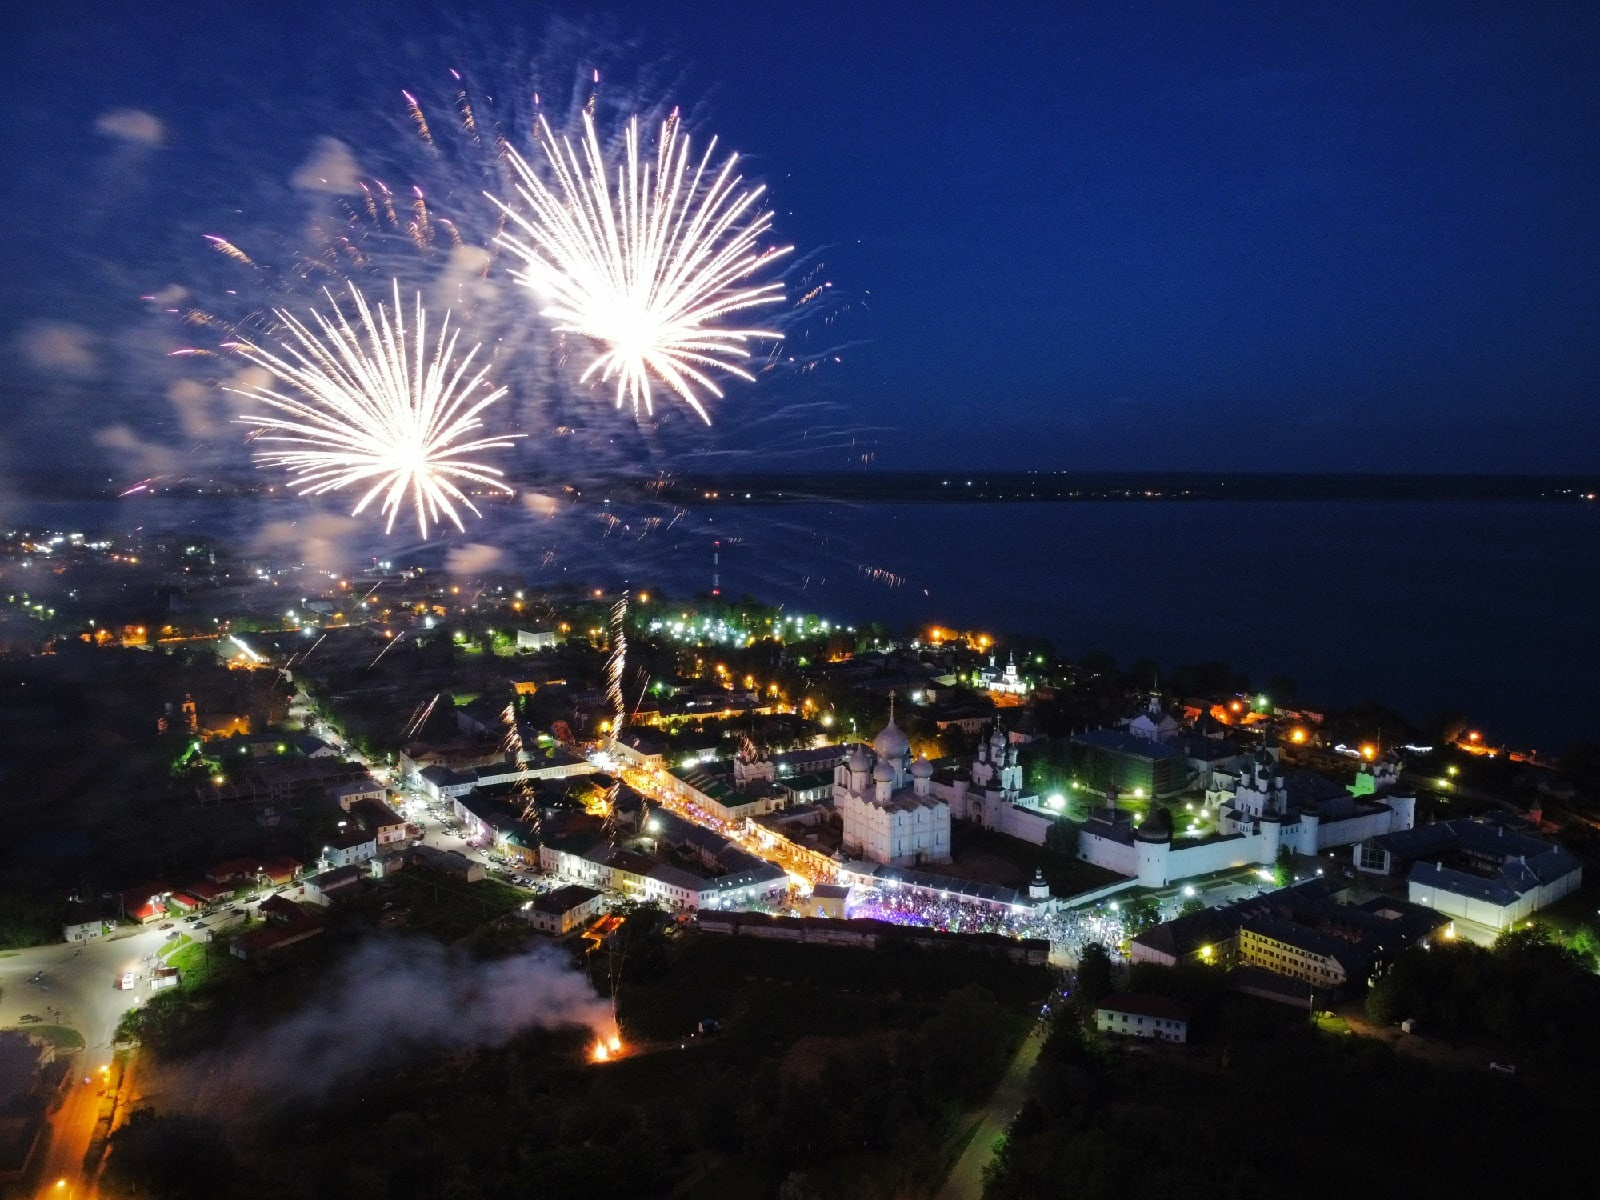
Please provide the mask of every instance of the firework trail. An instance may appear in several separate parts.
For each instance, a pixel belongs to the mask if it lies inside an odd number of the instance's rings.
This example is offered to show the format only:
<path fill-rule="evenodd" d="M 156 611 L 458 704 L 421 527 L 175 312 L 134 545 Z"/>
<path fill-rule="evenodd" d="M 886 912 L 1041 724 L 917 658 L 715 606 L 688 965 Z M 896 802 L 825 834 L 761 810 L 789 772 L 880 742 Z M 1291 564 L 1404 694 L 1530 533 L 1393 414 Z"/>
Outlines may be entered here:
<path fill-rule="evenodd" d="M 516 703 L 514 698 L 501 714 L 507 728 L 507 732 L 502 743 L 502 748 L 511 762 L 518 763 L 522 762 L 523 742 L 516 710 Z"/>
<path fill-rule="evenodd" d="M 697 161 L 674 113 L 662 125 L 653 166 L 642 158 L 637 117 L 628 122 L 614 190 L 591 112 L 584 112 L 581 156 L 568 139 L 557 140 L 542 116 L 537 129 L 554 187 L 514 149 L 508 156 L 526 214 L 490 196 L 514 228 L 496 240 L 523 263 L 512 277 L 537 295 L 556 332 L 576 334 L 601 346 L 580 379 L 616 384 L 616 406 L 654 414 L 653 378 L 710 424 L 702 396 L 723 396 L 711 373 L 754 379 L 739 363 L 749 357 L 749 341 L 782 337 L 777 331 L 726 327 L 720 322 L 734 313 L 780 303 L 785 295 L 782 283 L 746 283 L 791 247 L 760 249 L 757 242 L 769 231 L 773 214 L 760 206 L 764 188 L 743 188 L 735 155 L 713 168 L 714 138 Z"/>
<path fill-rule="evenodd" d="M 422 139 L 431 151 L 437 151 L 430 129 L 422 111 L 415 97 L 408 91 L 402 91 L 410 115 L 415 124 Z"/>
<path fill-rule="evenodd" d="M 311 496 L 366 485 L 351 515 L 358 515 L 378 499 L 390 533 L 404 503 L 412 503 L 422 537 L 445 517 L 464 531 L 458 505 L 482 516 L 459 484 L 476 485 L 510 495 L 498 469 L 480 464 L 473 456 L 483 451 L 508 447 L 520 434 L 468 437 L 484 424 L 479 414 L 506 394 L 504 386 L 484 394 L 486 367 L 467 377 L 477 346 L 456 361 L 457 333 L 450 330 L 448 313 L 430 353 L 420 295 L 417 301 L 415 341 L 409 345 L 396 282 L 393 315 L 380 303 L 374 317 L 361 293 L 352 285 L 359 332 L 336 307 L 332 319 L 313 312 L 321 337 L 288 312 L 276 312 L 293 337 L 282 357 L 244 341 L 229 346 L 300 393 L 303 399 L 264 387 L 235 392 L 284 415 L 249 415 L 240 419 L 265 429 L 259 441 L 286 444 L 289 448 L 258 452 L 257 462 L 292 471 L 291 486 Z"/>
<path fill-rule="evenodd" d="M 427 205 L 420 187 L 413 186 L 414 199 L 413 208 L 415 219 L 411 226 L 413 239 L 421 250 L 432 244 L 433 234 Z"/>
<path fill-rule="evenodd" d="M 424 705 L 419 705 L 402 733 L 401 739 L 402 743 L 407 742 L 417 734 L 424 726 L 438 704 L 441 694 L 437 694 Z"/>
<path fill-rule="evenodd" d="M 323 633 L 312 645 L 309 649 L 291 656 L 284 664 L 285 669 L 292 667 L 298 660 L 303 666 L 326 639 L 329 634 Z"/>
<path fill-rule="evenodd" d="M 625 590 L 612 609 L 610 622 L 611 628 L 612 649 L 607 661 L 607 697 L 611 704 L 613 712 L 613 725 L 611 733 L 613 741 L 620 737 L 627 717 L 627 707 L 623 689 L 623 677 L 626 663 L 627 645 L 625 626 L 628 607 L 628 594 Z"/>
<path fill-rule="evenodd" d="M 256 264 L 251 258 L 231 242 L 217 235 L 205 235 L 205 239 L 212 244 L 214 248 L 227 257 L 246 266 L 254 268 Z"/>
<path fill-rule="evenodd" d="M 382 658 L 395 646 L 405 639 L 407 630 L 402 630 L 400 634 L 392 639 L 382 648 L 378 654 L 370 664 L 367 670 L 373 669 Z"/>

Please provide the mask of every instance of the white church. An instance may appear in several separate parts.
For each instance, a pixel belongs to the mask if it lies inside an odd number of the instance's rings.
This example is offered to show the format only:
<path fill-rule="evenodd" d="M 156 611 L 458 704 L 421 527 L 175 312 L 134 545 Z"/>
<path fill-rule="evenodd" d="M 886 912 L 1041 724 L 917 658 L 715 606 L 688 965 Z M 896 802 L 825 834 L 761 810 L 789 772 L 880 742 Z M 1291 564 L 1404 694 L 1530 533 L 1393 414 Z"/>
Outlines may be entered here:
<path fill-rule="evenodd" d="M 849 857 L 898 866 L 951 861 L 951 813 L 949 801 L 932 793 L 933 766 L 923 757 L 912 762 L 909 740 L 894 722 L 892 700 L 889 722 L 874 740 L 871 751 L 859 745 L 835 769 L 832 803 L 843 819 L 842 851 Z"/>
<path fill-rule="evenodd" d="M 964 775 L 959 774 L 950 782 L 933 781 L 930 790 L 933 795 L 948 802 L 953 817 L 1040 845 L 1056 818 L 1042 811 L 1037 794 L 1024 794 L 1024 772 L 1019 760 L 1018 746 L 997 726 L 986 740 L 980 742 L 973 762 Z"/>

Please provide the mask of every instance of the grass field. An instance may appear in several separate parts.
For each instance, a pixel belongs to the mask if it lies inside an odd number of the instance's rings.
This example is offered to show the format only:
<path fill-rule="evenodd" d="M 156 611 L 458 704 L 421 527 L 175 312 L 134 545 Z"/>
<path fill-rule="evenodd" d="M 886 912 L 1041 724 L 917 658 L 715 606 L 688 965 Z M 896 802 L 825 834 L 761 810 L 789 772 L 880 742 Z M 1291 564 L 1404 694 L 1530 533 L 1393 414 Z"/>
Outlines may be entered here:
<path fill-rule="evenodd" d="M 181 973 L 181 984 L 186 987 L 197 986 L 218 981 L 232 974 L 245 970 L 244 962 L 229 953 L 226 943 L 216 941 L 209 943 L 189 942 L 185 944 L 175 944 L 176 948 L 164 957 L 168 966 L 177 968 Z"/>
<path fill-rule="evenodd" d="M 451 942 L 464 938 L 486 923 L 517 908 L 529 898 L 526 892 L 493 879 L 470 883 L 419 871 L 403 871 L 393 877 L 398 891 L 411 910 L 406 928 Z"/>
<path fill-rule="evenodd" d="M 1115 882 L 1122 877 L 1100 867 L 1054 853 L 1042 847 L 997 832 L 962 823 L 952 835 L 953 864 L 930 866 L 929 871 L 1025 889 L 1035 870 L 1042 871 L 1055 896 L 1071 896 Z"/>
<path fill-rule="evenodd" d="M 57 1025 L 38 1025 L 29 1027 L 22 1027 L 22 1031 L 30 1035 L 42 1038 L 50 1042 L 58 1051 L 74 1051 L 83 1049 L 86 1043 L 80 1032 L 73 1028 Z"/>

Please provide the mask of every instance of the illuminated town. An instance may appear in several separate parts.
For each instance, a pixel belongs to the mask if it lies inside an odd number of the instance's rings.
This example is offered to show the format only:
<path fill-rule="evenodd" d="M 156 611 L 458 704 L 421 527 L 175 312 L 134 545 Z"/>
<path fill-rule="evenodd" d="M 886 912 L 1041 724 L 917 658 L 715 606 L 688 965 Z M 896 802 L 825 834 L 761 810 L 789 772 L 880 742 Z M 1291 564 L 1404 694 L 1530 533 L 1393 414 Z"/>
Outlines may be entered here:
<path fill-rule="evenodd" d="M 632 1017 L 616 963 L 626 928 L 669 944 L 726 939 L 995 960 L 1074 979 L 1089 958 L 1115 972 L 1205 966 L 1251 997 L 1363 1029 L 1383 984 L 1411 955 L 1445 943 L 1495 944 L 1571 909 L 1583 863 L 1562 842 L 1591 835 L 1570 782 L 1554 765 L 1490 744 L 1480 729 L 1446 730 L 1447 741 L 1421 742 L 1389 717 L 1327 712 L 1236 687 L 1224 668 L 1175 671 L 1168 691 L 1001 631 L 924 628 L 895 632 L 708 594 L 670 598 L 662 588 L 535 590 L 514 577 L 461 576 L 382 562 L 345 574 L 236 555 L 226 545 L 72 531 L 10 531 L 0 563 L 9 684 L 46 700 L 66 685 L 94 700 L 50 754 L 85 753 L 82 739 L 117 733 L 129 766 L 127 803 L 165 813 L 27 906 L 16 905 L 8 935 L 22 950 L 3 963 L 5 1017 L 23 1031 L 76 1029 L 87 1044 L 73 1104 L 53 1110 L 48 1158 L 67 1179 L 75 1157 L 93 1165 L 141 1095 L 140 1071 L 172 1052 L 165 1027 L 235 974 L 278 962 L 324 962 L 359 929 L 526 950 L 562 947 L 609 1001 L 594 1000 L 581 1053 L 610 1067 L 665 1044 L 655 1022 Z M 1097 1030 L 1186 1041 L 1191 1004 L 1127 997 L 1100 1009 Z M 56 798 L 46 787 L 13 826 L 28 840 L 62 827 Z M 673 1034 L 687 1046 L 729 1015 L 707 1012 Z"/>
<path fill-rule="evenodd" d="M 0 22 L 0 802 L 0 1200 L 1362 1200 L 1582 1195 L 1600 1059 L 1600 404 L 1600 5 L 750 4 L 739 0 L 357 5 L 10 4 Z"/>

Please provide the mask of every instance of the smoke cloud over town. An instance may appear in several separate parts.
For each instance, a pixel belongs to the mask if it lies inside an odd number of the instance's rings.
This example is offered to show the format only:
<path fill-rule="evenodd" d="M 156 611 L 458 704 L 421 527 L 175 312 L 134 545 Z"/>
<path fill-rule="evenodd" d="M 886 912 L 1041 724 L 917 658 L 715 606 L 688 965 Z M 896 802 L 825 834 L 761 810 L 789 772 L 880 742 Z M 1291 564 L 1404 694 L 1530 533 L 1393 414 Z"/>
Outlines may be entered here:
<path fill-rule="evenodd" d="M 430 941 L 387 939 L 362 944 L 321 993 L 296 1014 L 253 1038 L 248 1049 L 254 1084 L 269 1092 L 319 1092 L 346 1077 L 380 1066 L 405 1049 L 459 1049 L 500 1046 L 528 1028 L 584 1027 L 603 1033 L 613 1027 L 610 1006 L 596 994 L 587 980 L 552 952 L 537 952 L 480 962 Z"/>

